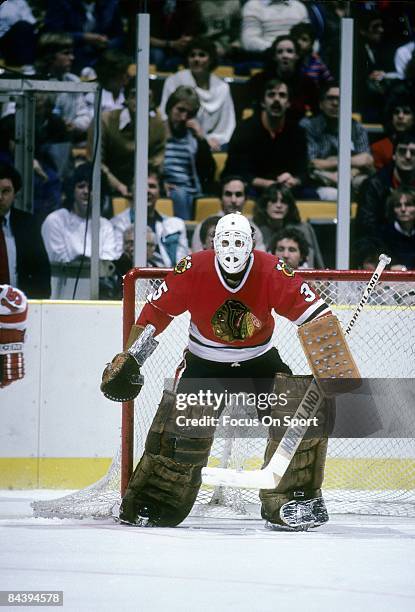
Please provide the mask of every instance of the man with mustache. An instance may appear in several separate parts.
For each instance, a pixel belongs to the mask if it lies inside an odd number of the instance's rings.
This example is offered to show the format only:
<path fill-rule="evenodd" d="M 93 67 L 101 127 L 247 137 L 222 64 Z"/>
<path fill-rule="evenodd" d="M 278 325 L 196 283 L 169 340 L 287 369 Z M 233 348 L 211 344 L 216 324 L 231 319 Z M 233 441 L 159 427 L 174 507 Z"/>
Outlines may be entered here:
<path fill-rule="evenodd" d="M 223 175 L 239 174 L 257 190 L 261 190 L 275 182 L 298 191 L 306 174 L 307 164 L 307 155 L 306 140 L 304 132 L 297 124 L 287 119 L 286 114 L 290 104 L 290 93 L 287 84 L 276 77 L 267 81 L 264 86 L 260 107 L 252 116 L 238 124 L 229 143 L 228 156 Z"/>
<path fill-rule="evenodd" d="M 403 132 L 397 135 L 394 145 L 393 161 L 371 176 L 362 186 L 358 201 L 358 207 L 356 219 L 356 231 L 359 245 L 376 245 L 381 238 L 382 228 L 387 222 L 387 209 L 386 202 L 389 196 L 394 190 L 404 187 L 410 189 L 415 189 L 415 132 Z"/>

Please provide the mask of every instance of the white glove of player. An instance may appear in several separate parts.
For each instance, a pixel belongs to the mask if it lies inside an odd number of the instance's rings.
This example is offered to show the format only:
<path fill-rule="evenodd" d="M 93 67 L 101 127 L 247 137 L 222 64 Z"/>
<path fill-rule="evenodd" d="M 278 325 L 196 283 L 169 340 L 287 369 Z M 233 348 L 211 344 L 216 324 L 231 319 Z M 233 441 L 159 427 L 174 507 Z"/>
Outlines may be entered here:
<path fill-rule="evenodd" d="M 4 387 L 24 377 L 24 363 L 23 346 L 26 327 L 27 311 L 27 298 L 23 292 L 9 285 L 0 285 L 0 388 Z"/>

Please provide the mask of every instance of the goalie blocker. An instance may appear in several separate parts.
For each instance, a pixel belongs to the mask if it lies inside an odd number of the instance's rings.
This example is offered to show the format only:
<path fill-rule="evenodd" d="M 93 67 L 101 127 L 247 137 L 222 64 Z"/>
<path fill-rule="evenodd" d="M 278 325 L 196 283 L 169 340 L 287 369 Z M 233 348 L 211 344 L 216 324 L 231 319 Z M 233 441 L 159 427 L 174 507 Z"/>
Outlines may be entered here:
<path fill-rule="evenodd" d="M 335 315 L 328 314 L 301 325 L 298 330 L 299 338 L 310 367 L 316 380 L 324 394 L 329 396 L 350 391 L 360 386 L 361 377 L 348 345 L 339 321 Z"/>

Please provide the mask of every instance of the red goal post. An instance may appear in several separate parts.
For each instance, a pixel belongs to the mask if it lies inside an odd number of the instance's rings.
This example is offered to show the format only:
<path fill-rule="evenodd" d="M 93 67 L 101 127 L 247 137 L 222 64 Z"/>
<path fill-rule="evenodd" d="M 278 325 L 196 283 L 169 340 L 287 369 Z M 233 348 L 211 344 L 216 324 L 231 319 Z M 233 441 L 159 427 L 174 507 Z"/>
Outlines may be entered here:
<path fill-rule="evenodd" d="M 125 349 L 131 328 L 136 319 L 136 297 L 135 286 L 137 279 L 163 279 L 171 269 L 167 268 L 132 268 L 125 276 L 123 280 L 123 347 Z M 134 452 L 134 401 L 123 402 L 121 433 L 121 495 L 122 497 L 126 489 L 133 470 Z"/>
<path fill-rule="evenodd" d="M 382 274 L 380 286 L 375 298 L 371 298 L 368 303 L 369 309 L 376 311 L 383 309 L 387 312 L 393 310 L 393 314 L 390 318 L 393 322 L 394 327 L 390 335 L 401 335 L 396 328 L 396 322 L 400 317 L 415 316 L 415 272 L 403 272 L 387 271 Z M 360 287 L 366 285 L 370 278 L 372 273 L 368 271 L 318 270 L 302 270 L 298 272 L 306 280 L 315 286 L 322 297 L 339 308 L 347 308 L 352 301 L 358 302 Z M 124 279 L 123 320 L 123 341 L 125 346 L 131 327 L 137 318 L 136 287 L 138 282 L 162 280 L 170 269 L 152 268 L 135 268 L 128 272 Z M 132 472 L 134 459 L 134 402 L 123 403 L 122 420 L 121 471 L 121 495 L 125 490 Z M 382 346 L 382 338 L 379 338 L 379 351 Z M 186 343 L 186 336 L 182 341 Z M 415 374 L 410 371 L 409 376 Z M 155 403 L 159 398 L 154 398 Z M 172 370 L 170 377 L 174 374 Z"/>

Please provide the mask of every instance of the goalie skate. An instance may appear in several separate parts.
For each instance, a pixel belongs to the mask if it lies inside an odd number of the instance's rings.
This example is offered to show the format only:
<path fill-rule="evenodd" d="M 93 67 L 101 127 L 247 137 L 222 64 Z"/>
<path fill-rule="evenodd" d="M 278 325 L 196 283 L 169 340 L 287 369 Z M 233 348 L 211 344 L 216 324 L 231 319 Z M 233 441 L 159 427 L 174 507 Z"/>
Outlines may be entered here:
<path fill-rule="evenodd" d="M 307 531 L 308 529 L 318 527 L 327 522 L 329 518 L 323 498 L 316 498 L 305 501 L 291 501 L 283 505 L 280 510 L 280 516 L 282 523 L 278 525 L 267 523 L 267 527 L 276 530 L 283 528 L 295 531 Z"/>

